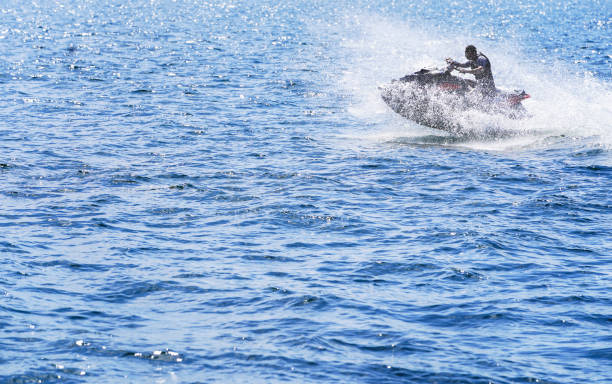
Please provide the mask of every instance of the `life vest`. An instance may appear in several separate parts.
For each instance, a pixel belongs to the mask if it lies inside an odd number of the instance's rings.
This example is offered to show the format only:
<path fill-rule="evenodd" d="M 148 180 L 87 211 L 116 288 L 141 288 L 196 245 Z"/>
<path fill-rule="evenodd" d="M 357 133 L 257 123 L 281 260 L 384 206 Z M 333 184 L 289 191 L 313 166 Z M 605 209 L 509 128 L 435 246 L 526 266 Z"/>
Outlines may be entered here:
<path fill-rule="evenodd" d="M 486 88 L 495 89 L 495 85 L 492 73 L 491 67 L 491 63 L 489 59 L 484 53 L 478 52 L 478 59 L 471 61 L 471 68 L 473 69 L 479 67 L 478 60 L 481 56 L 486 59 L 486 63 L 483 67 L 484 71 L 478 74 L 474 74 L 476 80 L 479 85 Z"/>

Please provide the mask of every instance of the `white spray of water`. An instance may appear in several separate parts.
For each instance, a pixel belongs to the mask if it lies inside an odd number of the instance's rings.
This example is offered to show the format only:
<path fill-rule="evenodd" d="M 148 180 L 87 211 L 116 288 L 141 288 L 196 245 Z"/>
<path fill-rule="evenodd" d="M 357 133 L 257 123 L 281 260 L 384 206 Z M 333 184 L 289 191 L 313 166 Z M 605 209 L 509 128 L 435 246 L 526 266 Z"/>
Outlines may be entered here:
<path fill-rule="evenodd" d="M 345 36 L 341 47 L 345 52 L 347 70 L 340 79 L 340 86 L 353 97 L 349 112 L 372 128 L 367 132 L 354 133 L 362 138 L 382 140 L 430 135 L 444 135 L 443 132 L 422 127 L 393 113 L 381 99 L 377 86 L 383 84 L 424 67 L 444 66 L 444 59 L 450 56 L 462 61 L 464 46 L 473 44 L 486 53 L 492 62 L 497 86 L 504 89 L 525 89 L 533 97 L 523 102 L 532 117 L 516 120 L 475 113 L 464 116 L 465 122 L 473 132 L 474 141 L 471 146 L 492 149 L 531 145 L 542 142 L 543 137 L 564 136 L 579 138 L 597 137 L 598 143 L 608 148 L 612 147 L 612 85 L 588 74 L 574 74 L 566 63 L 546 62 L 546 58 L 527 57 L 514 42 L 497 42 L 464 36 L 441 36 L 441 32 L 428 30 L 376 16 L 348 16 L 345 26 Z M 507 137 L 483 140 L 483 133 L 493 126 L 498 130 L 515 133 Z"/>

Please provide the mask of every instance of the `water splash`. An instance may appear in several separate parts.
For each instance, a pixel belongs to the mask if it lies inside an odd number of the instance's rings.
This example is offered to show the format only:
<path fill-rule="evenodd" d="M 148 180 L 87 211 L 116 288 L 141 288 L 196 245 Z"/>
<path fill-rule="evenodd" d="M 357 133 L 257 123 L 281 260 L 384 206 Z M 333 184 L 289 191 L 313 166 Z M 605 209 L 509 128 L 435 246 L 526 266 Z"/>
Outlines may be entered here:
<path fill-rule="evenodd" d="M 348 16 L 346 20 L 347 35 L 342 41 L 341 48 L 345 53 L 348 69 L 343 73 L 339 82 L 341 87 L 352 96 L 348 112 L 356 118 L 368 122 L 371 129 L 378 133 L 379 138 L 397 135 L 422 135 L 424 131 L 413 123 L 403 119 L 388 117 L 393 113 L 381 99 L 378 86 L 424 67 L 442 66 L 445 58 L 450 56 L 461 60 L 464 46 L 471 43 L 485 51 L 492 61 L 497 86 L 507 90 L 524 89 L 533 96 L 523 103 L 531 117 L 521 120 L 517 120 L 471 111 L 458 117 L 468 136 L 472 136 L 475 141 L 494 141 L 498 147 L 500 138 L 517 136 L 528 138 L 525 143 L 541 142 L 542 137 L 565 136 L 576 138 L 598 137 L 597 141 L 607 147 L 612 147 L 612 86 L 607 82 L 588 73 L 578 73 L 567 63 L 546 58 L 531 57 L 523 53 L 524 49 L 515 41 L 491 41 L 480 37 L 460 36 L 450 36 L 428 26 L 405 23 L 376 15 Z M 515 146 L 516 137 L 508 142 Z M 441 131 L 434 130 L 435 134 L 445 135 Z"/>

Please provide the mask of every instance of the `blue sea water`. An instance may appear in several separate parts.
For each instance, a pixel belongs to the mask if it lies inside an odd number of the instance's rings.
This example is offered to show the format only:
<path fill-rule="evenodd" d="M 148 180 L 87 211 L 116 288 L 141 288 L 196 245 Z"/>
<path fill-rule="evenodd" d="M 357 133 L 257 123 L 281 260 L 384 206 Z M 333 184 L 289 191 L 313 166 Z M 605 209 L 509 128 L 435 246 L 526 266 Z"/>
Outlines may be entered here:
<path fill-rule="evenodd" d="M 305 1 L 175 0 L 3 1 L 0 5 L 0 258 L 0 383 L 611 383 L 612 377 L 612 4 L 608 1 Z M 474 44 L 491 59 L 498 87 L 525 89 L 533 97 L 524 103 L 531 116 L 523 121 L 470 115 L 465 134 L 457 136 L 417 125 L 393 113 L 380 98 L 377 86 L 425 66 L 438 65 L 447 57 L 461 58 L 466 44 Z"/>

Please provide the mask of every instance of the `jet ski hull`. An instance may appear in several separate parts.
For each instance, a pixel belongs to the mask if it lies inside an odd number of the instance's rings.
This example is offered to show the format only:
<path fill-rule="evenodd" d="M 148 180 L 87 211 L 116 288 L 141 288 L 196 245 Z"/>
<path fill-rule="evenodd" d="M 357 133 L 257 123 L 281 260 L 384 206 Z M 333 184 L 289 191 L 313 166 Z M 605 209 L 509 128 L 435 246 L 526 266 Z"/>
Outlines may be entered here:
<path fill-rule="evenodd" d="M 474 81 L 451 75 L 449 70 L 433 70 L 423 69 L 415 73 L 393 81 L 389 84 L 381 87 L 381 97 L 392 110 L 406 118 L 426 126 L 451 132 L 459 132 L 462 128 L 462 117 L 468 112 L 473 111 L 490 115 L 499 115 L 506 118 L 515 119 L 520 119 L 526 116 L 526 111 L 521 102 L 530 96 L 523 91 L 506 92 L 498 90 L 489 94 L 483 94 L 476 86 Z"/>

